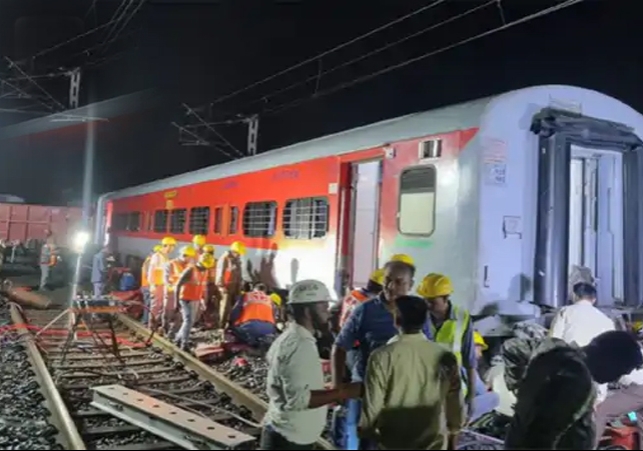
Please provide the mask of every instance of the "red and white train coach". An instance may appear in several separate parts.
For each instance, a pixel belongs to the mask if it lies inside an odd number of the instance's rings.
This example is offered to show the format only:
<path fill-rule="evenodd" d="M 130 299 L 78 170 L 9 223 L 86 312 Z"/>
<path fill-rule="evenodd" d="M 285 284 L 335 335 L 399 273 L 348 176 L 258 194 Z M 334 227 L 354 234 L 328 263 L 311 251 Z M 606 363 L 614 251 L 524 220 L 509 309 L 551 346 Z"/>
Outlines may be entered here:
<path fill-rule="evenodd" d="M 205 234 L 220 255 L 232 241 L 242 240 L 248 248 L 247 262 L 253 273 L 271 285 L 284 288 L 302 278 L 322 279 L 339 297 L 347 284 L 365 284 L 369 272 L 395 253 L 409 253 L 417 263 L 418 278 L 431 271 L 450 275 L 455 287 L 454 301 L 478 312 L 491 305 L 499 315 L 537 315 L 536 305 L 556 305 L 566 298 L 569 269 L 573 264 L 589 267 L 597 277 L 603 303 L 626 299 L 638 304 L 643 286 L 643 169 L 642 156 L 643 116 L 620 101 L 587 89 L 559 85 L 528 88 L 441 109 L 404 116 L 250 157 L 106 194 L 100 198 L 97 237 L 103 237 L 109 227 L 121 253 L 143 256 L 164 236 L 171 235 L 181 242 L 189 242 L 193 234 Z"/>

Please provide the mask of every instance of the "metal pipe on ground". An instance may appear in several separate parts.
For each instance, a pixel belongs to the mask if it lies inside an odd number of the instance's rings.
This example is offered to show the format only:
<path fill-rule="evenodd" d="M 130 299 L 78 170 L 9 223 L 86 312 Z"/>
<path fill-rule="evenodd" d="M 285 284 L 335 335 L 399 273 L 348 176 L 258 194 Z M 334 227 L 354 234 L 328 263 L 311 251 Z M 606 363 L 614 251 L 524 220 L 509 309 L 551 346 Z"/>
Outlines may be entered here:
<path fill-rule="evenodd" d="M 51 304 L 51 300 L 47 297 L 29 290 L 24 287 L 14 287 L 10 281 L 4 281 L 1 286 L 0 290 L 3 294 L 22 306 L 45 310 L 49 308 Z"/>

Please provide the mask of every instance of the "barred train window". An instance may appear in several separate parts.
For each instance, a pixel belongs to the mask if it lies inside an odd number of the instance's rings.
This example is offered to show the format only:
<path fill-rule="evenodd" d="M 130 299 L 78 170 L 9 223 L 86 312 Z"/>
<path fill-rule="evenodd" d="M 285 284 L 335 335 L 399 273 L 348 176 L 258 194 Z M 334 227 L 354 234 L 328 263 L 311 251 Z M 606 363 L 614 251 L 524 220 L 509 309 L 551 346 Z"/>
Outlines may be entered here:
<path fill-rule="evenodd" d="M 284 235 L 288 238 L 306 240 L 316 238 L 322 238 L 326 235 L 328 227 L 328 200 L 325 198 L 303 198 L 290 200 L 286 202 L 283 214 L 283 225 Z"/>
<path fill-rule="evenodd" d="M 154 214 L 154 232 L 159 233 L 166 233 L 168 228 L 168 222 L 169 210 L 156 210 Z"/>
<path fill-rule="evenodd" d="M 230 208 L 229 231 L 229 234 L 232 235 L 236 234 L 238 232 L 239 214 L 239 208 L 235 206 L 231 207 Z"/>
<path fill-rule="evenodd" d="M 246 237 L 261 237 L 266 238 L 271 237 L 275 234 L 277 214 L 277 203 L 273 201 L 267 201 L 263 202 L 253 202 L 245 205 L 243 215 L 243 232 Z"/>
<path fill-rule="evenodd" d="M 423 166 L 405 170 L 400 177 L 400 193 L 398 217 L 398 229 L 402 234 L 428 236 L 434 232 L 435 227 L 436 181 L 437 177 L 435 166 Z"/>
<path fill-rule="evenodd" d="M 127 230 L 128 220 L 128 214 L 126 213 L 118 213 L 113 216 L 111 228 L 115 231 L 123 231 Z"/>
<path fill-rule="evenodd" d="M 214 230 L 213 230 L 215 234 L 221 234 L 222 232 L 223 210 L 221 207 L 217 207 L 214 211 Z"/>
<path fill-rule="evenodd" d="M 210 213 L 210 207 L 195 207 L 190 210 L 189 225 L 189 233 L 194 235 L 198 234 L 207 235 L 209 229 Z"/>
<path fill-rule="evenodd" d="M 129 214 L 128 223 L 128 229 L 129 231 L 138 232 L 141 228 L 141 213 L 139 212 L 132 212 Z"/>
<path fill-rule="evenodd" d="M 175 209 L 171 211 L 170 220 L 170 233 L 180 234 L 185 232 L 186 219 L 187 213 L 187 209 Z"/>

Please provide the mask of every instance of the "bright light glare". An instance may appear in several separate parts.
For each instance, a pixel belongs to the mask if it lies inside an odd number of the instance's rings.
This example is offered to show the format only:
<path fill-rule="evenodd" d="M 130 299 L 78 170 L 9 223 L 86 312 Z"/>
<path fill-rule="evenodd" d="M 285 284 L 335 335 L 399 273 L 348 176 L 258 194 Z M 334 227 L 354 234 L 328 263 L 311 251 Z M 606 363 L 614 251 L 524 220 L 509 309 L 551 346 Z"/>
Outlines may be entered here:
<path fill-rule="evenodd" d="M 90 235 L 88 232 L 82 231 L 78 231 L 74 236 L 73 241 L 73 245 L 74 249 L 78 252 L 82 252 L 89 241 L 90 239 Z"/>

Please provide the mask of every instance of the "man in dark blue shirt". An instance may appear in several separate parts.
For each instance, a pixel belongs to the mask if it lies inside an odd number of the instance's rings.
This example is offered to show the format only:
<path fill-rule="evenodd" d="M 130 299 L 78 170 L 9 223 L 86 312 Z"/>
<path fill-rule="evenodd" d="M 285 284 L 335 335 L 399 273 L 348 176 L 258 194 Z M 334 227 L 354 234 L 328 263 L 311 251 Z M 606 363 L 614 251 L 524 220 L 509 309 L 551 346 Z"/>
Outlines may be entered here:
<path fill-rule="evenodd" d="M 398 334 L 393 315 L 394 309 L 394 301 L 397 297 L 407 295 L 412 288 L 415 271 L 412 261 L 408 256 L 404 259 L 393 259 L 384 266 L 385 271 L 383 291 L 377 298 L 364 302 L 356 307 L 336 338 L 332 353 L 332 363 L 333 385 L 340 386 L 343 382 L 346 365 L 346 354 L 358 341 L 357 357 L 351 372 L 352 382 L 359 382 L 363 380 L 368 358 L 374 350 L 384 345 L 392 338 Z M 357 428 L 361 406 L 361 400 L 354 399 L 347 402 L 346 422 L 347 434 L 343 448 L 349 450 L 366 449 L 367 444 L 360 443 L 357 434 Z M 431 340 L 430 324 L 427 318 L 423 331 L 427 337 Z"/>

